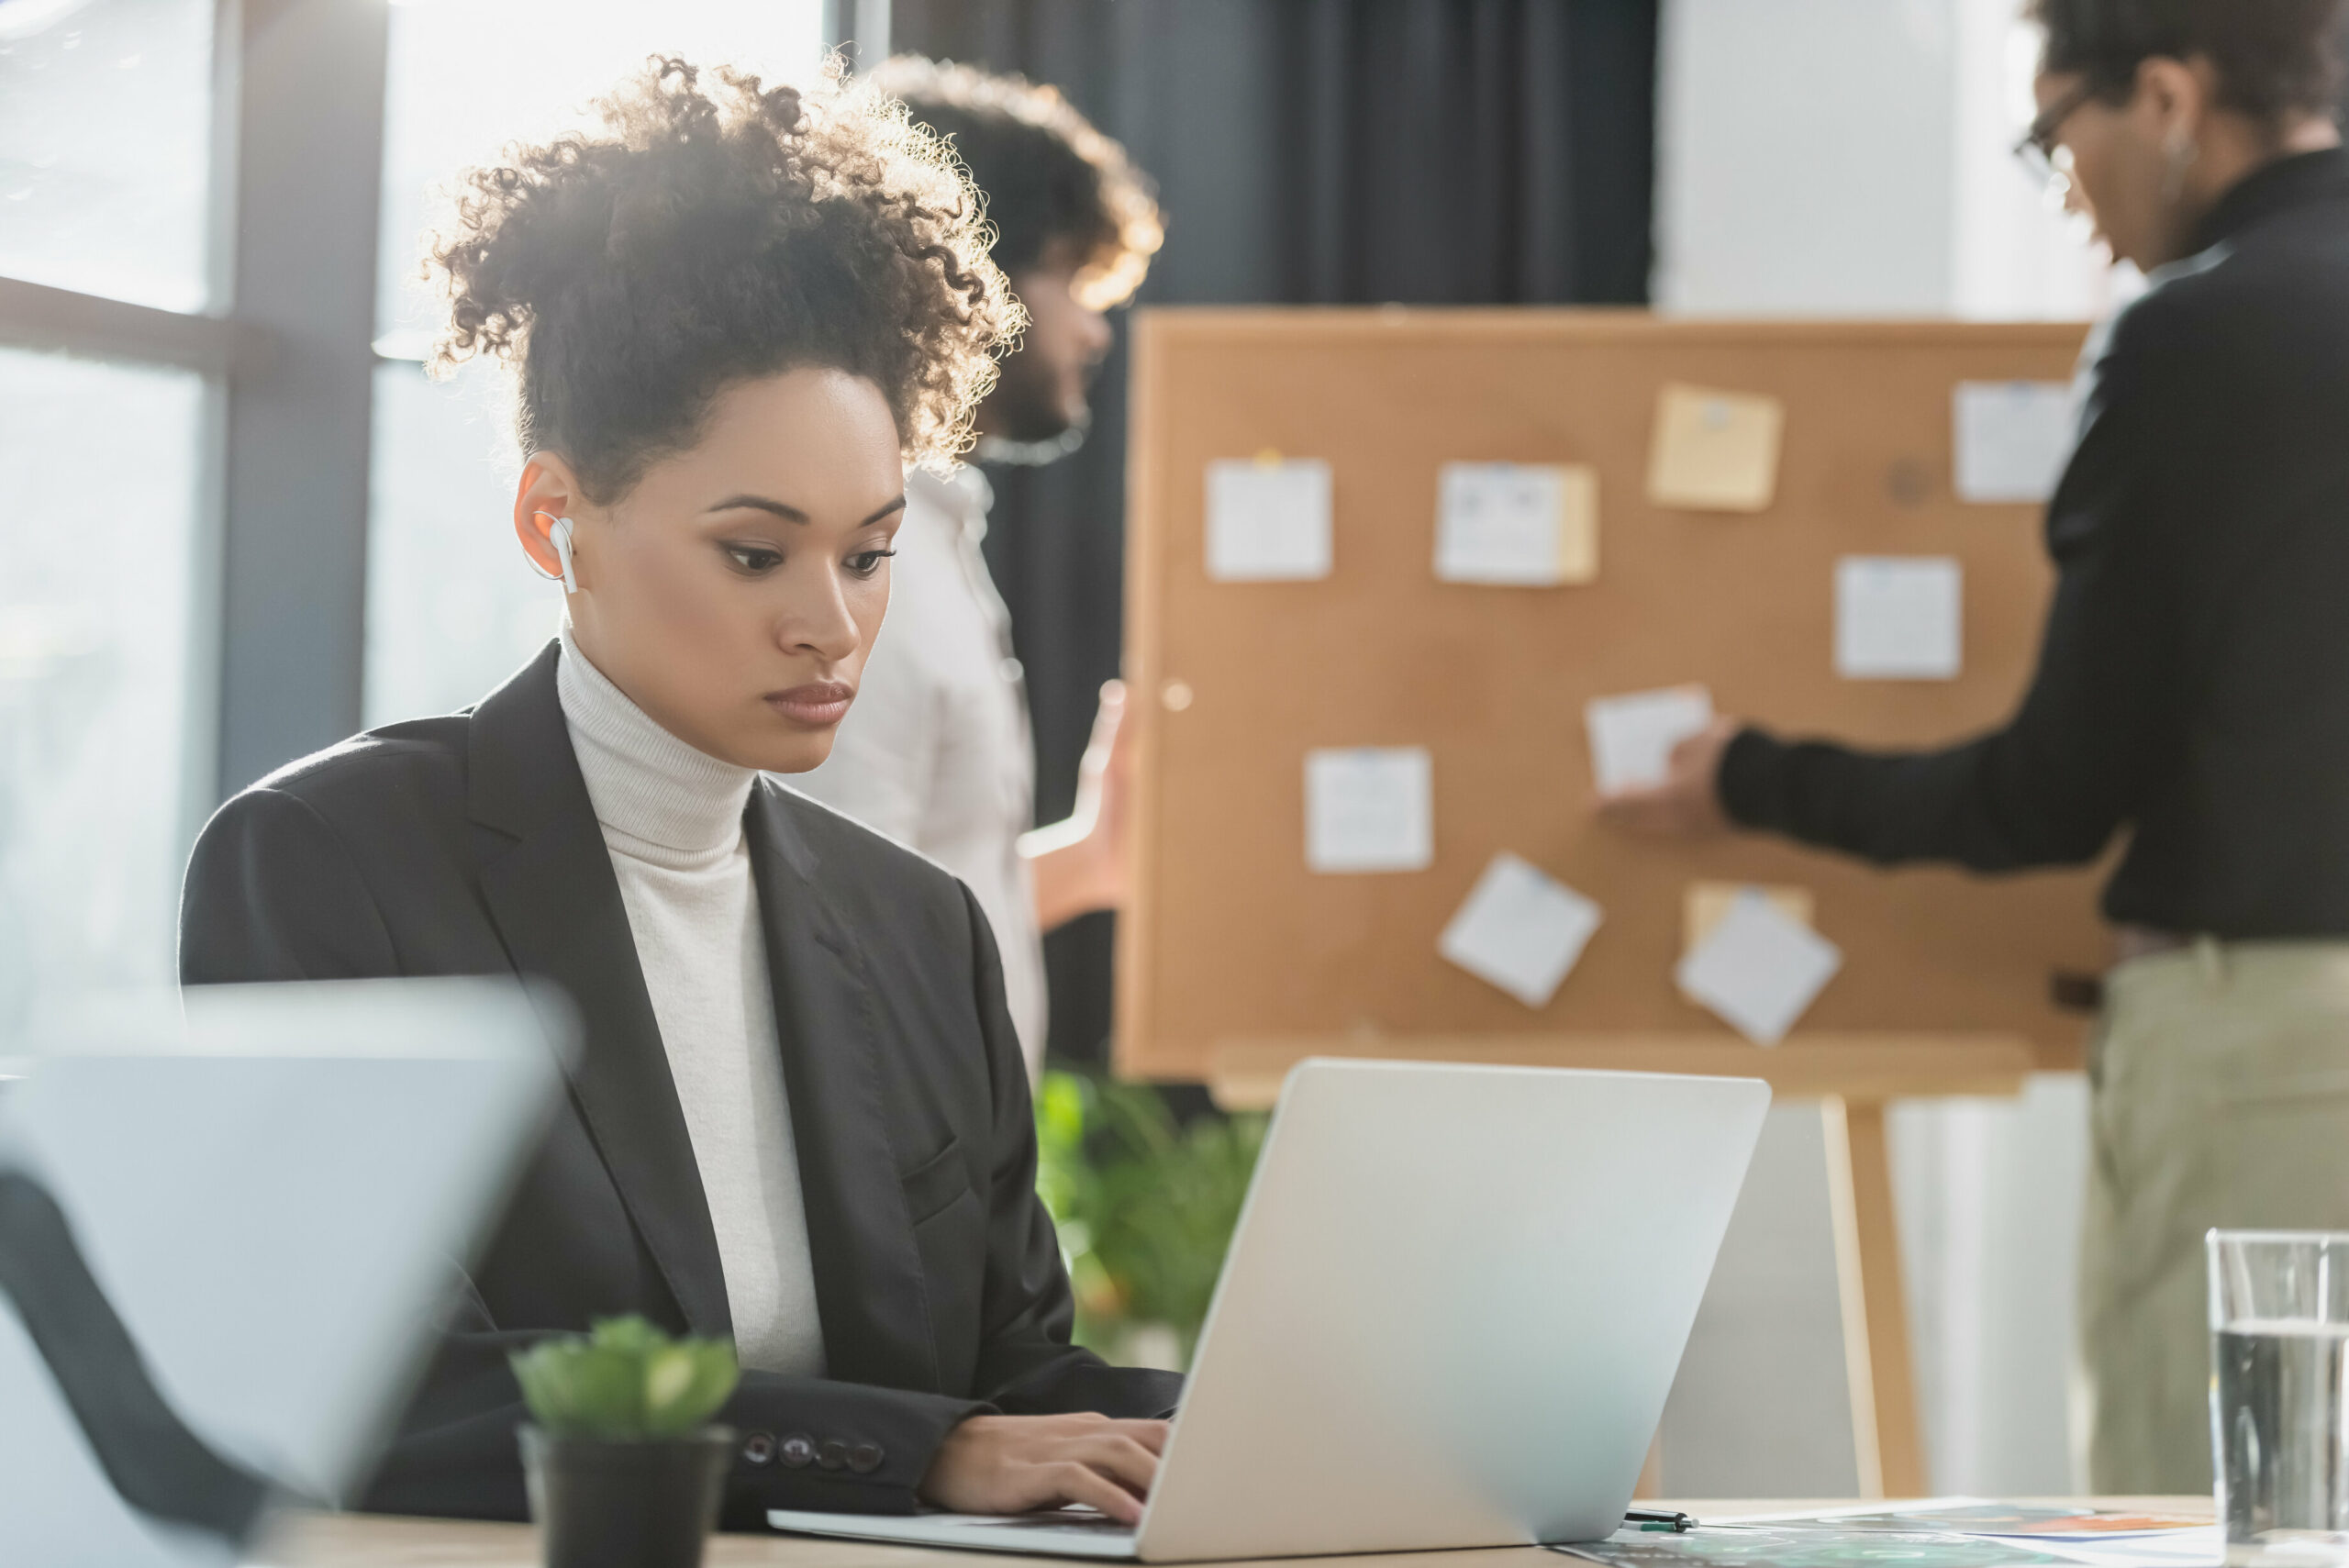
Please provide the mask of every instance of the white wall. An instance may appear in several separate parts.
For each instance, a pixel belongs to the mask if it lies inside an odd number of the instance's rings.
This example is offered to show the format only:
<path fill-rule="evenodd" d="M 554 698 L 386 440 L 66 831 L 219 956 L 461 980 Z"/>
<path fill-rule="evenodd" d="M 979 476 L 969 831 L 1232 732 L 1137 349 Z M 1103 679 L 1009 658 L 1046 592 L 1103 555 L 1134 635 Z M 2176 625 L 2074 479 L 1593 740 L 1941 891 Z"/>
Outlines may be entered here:
<path fill-rule="evenodd" d="M 1945 1495 L 2045 1496 L 2085 1491 L 2086 1473 L 2075 1461 L 2067 1418 L 2073 1351 L 2074 1273 L 2086 1169 L 2087 1087 L 2078 1073 L 2035 1076 L 2020 1100 L 1914 1102 L 1894 1107 L 1889 1125 L 1918 1378 L 1933 1491 Z"/>
<path fill-rule="evenodd" d="M 1705 314 L 1890 315 L 1942 312 L 1948 307 L 1953 255 L 1948 178 L 1955 125 L 1952 28 L 1947 0 L 1667 0 L 1664 9 L 1659 140 L 1657 305 L 1668 310 Z"/>
<path fill-rule="evenodd" d="M 1657 305 L 1667 312 L 1712 315 L 2085 317 L 2110 297 L 2102 267 L 2009 154 L 2028 113 L 2032 37 L 2016 23 L 2017 0 L 1665 0 L 1659 143 Z M 2085 1089 L 2076 1078 L 2049 1076 L 2020 1100 L 1916 1103 L 1894 1110 L 1893 1155 L 1932 1484 L 1937 1491 L 2045 1495 L 2077 1490 L 2066 1426 L 2075 1240 L 2085 1166 Z M 1668 1409 L 1662 1438 L 1666 1494 L 1700 1496 L 1835 1495 L 1854 1486 L 1821 1140 L 1811 1106 L 1776 1110 Z"/>
<path fill-rule="evenodd" d="M 1986 318 L 2073 318 L 2095 313 L 2109 298 L 2104 272 L 2074 225 L 2052 211 L 2009 150 L 2031 116 L 2030 72 L 2036 38 L 2016 21 L 2018 0 L 1665 0 L 1659 135 L 1657 306 L 1683 314 L 1957 315 Z"/>

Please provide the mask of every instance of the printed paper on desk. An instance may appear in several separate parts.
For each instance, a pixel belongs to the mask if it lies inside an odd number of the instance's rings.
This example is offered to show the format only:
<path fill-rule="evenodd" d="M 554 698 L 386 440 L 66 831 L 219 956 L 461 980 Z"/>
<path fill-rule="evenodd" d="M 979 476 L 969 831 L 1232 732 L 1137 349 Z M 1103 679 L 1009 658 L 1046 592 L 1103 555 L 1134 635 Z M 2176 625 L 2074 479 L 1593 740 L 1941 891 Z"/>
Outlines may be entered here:
<path fill-rule="evenodd" d="M 1784 424 L 1784 405 L 1775 397 L 1667 384 L 1660 395 L 1653 439 L 1648 486 L 1650 502 L 1663 507 L 1752 513 L 1769 509 L 1775 495 Z"/>
<path fill-rule="evenodd" d="M 1332 475 L 1330 464 L 1320 460 L 1260 460 L 1217 461 L 1208 464 L 1207 482 L 1207 571 L 1211 579 L 1221 582 L 1321 580 L 1332 571 Z"/>
<path fill-rule="evenodd" d="M 1595 581 L 1598 563 L 1598 482 L 1596 470 L 1587 466 L 1456 462 L 1445 464 L 1440 473 L 1435 573 L 1441 581 L 1495 586 L 1553 586 Z"/>
<path fill-rule="evenodd" d="M 1955 559 L 1937 557 L 1845 557 L 1836 564 L 1835 673 L 1847 679 L 1955 679 L 1962 668 L 1962 567 Z"/>
<path fill-rule="evenodd" d="M 2061 1556 L 2020 1542 L 1920 1531 L 1903 1534 L 1834 1530 L 1809 1527 L 1765 1525 L 1716 1528 L 1709 1516 L 1704 1528 L 1686 1533 L 1619 1531 L 1606 1540 L 1557 1545 L 1550 1550 L 1613 1568 L 1901 1568 L 1928 1563 L 1934 1568 L 2075 1568 L 2068 1550 Z"/>
<path fill-rule="evenodd" d="M 1309 871 L 1325 873 L 1422 871 L 1432 863 L 1431 758 L 1419 747 L 1310 751 L 1306 759 L 1307 859 Z"/>
<path fill-rule="evenodd" d="M 1440 937 L 1439 951 L 1444 958 L 1536 1010 L 1546 1006 L 1576 962 L 1603 918 L 1598 906 L 1512 853 L 1497 854 Z"/>
<path fill-rule="evenodd" d="M 1962 501 L 1976 504 L 2043 503 L 2051 497 L 2076 441 L 2076 416 L 2071 387 L 2062 382 L 1961 383 L 1955 389 L 1953 402 L 1955 491 Z"/>
<path fill-rule="evenodd" d="M 2149 1513 L 2113 1507 L 2065 1507 L 1958 1496 L 1900 1504 L 1856 1504 L 1820 1509 L 1792 1509 L 1707 1520 L 1708 1525 L 1763 1524 L 1793 1528 L 1895 1533 L 1930 1532 L 1974 1537 L 2064 1541 L 2066 1557 L 2076 1545 L 2111 1545 L 2174 1556 L 2173 1548 L 2192 1553 L 2199 1537 L 2217 1546 L 2215 1529 L 2207 1517 L 2186 1514 Z M 2203 1562 L 2218 1563 L 2221 1552 L 2204 1553 Z"/>
<path fill-rule="evenodd" d="M 1704 730 L 1715 717 L 1708 690 L 1700 685 L 1689 685 L 1596 699 L 1586 705 L 1586 724 L 1598 788 L 1603 796 L 1665 782 L 1672 751 L 1681 740 Z"/>
<path fill-rule="evenodd" d="M 1680 989 L 1760 1046 L 1780 1042 L 1842 965 L 1841 951 L 1804 925 L 1787 917 L 1758 889 L 1742 891 L 1706 940 L 1680 960 L 1675 974 Z"/>

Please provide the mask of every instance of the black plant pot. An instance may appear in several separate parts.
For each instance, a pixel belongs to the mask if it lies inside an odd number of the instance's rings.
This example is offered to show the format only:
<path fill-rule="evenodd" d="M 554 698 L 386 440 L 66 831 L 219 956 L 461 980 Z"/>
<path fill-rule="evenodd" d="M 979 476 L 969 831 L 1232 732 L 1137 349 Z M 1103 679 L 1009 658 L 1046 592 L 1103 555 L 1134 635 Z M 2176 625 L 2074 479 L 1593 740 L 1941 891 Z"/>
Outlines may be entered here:
<path fill-rule="evenodd" d="M 527 1424 L 519 1431 L 532 1514 L 540 1528 L 545 1568 L 699 1568 L 706 1540 L 716 1522 L 736 1436 L 731 1429 L 712 1426 L 683 1438 L 649 1440 L 611 1440 L 551 1435 Z"/>

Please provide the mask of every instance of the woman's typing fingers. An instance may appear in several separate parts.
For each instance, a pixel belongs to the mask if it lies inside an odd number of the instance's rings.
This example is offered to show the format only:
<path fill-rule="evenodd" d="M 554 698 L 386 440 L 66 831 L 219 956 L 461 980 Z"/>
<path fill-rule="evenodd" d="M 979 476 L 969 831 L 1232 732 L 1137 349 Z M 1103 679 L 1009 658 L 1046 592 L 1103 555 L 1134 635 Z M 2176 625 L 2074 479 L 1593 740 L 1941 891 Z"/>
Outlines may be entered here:
<path fill-rule="evenodd" d="M 1079 1439 L 1069 1445 L 1069 1456 L 1105 1474 L 1138 1496 L 1146 1496 L 1158 1467 L 1158 1456 L 1131 1437 L 1117 1432 L 1104 1432 Z"/>

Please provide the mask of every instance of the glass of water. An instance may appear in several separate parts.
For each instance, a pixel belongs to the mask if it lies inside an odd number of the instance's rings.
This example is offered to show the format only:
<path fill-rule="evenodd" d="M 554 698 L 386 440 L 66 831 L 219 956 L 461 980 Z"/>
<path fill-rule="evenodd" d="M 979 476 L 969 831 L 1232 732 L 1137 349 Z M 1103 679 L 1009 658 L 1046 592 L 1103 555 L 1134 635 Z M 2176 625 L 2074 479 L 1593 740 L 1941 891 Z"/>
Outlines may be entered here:
<path fill-rule="evenodd" d="M 2214 1373 L 2210 1395 L 2216 1496 L 2231 1568 L 2328 1568 L 2349 1562 L 2349 1233 L 2212 1231 L 2207 1237 Z"/>

